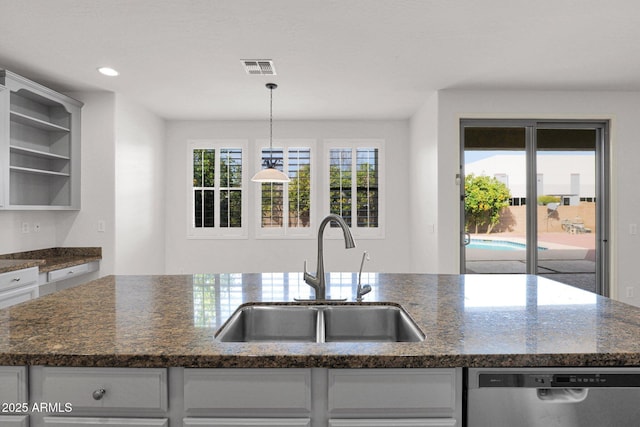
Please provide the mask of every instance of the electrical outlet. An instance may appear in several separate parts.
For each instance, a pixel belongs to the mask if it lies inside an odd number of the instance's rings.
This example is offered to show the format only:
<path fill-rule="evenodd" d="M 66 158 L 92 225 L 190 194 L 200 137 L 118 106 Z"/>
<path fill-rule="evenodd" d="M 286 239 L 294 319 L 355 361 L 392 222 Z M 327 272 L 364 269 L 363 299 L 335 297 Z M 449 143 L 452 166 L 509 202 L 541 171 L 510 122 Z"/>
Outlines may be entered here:
<path fill-rule="evenodd" d="M 634 296 L 634 288 L 632 287 L 627 287 L 626 290 L 626 297 L 629 298 L 633 298 Z"/>
<path fill-rule="evenodd" d="M 29 233 L 30 231 L 29 223 L 27 222 L 23 222 L 22 225 L 22 233 Z"/>
<path fill-rule="evenodd" d="M 36 233 L 40 232 L 41 228 L 41 227 L 40 223 L 34 223 L 33 226 L 33 231 Z"/>
<path fill-rule="evenodd" d="M 629 231 L 630 235 L 637 235 L 637 224 L 630 224 L 629 227 Z"/>

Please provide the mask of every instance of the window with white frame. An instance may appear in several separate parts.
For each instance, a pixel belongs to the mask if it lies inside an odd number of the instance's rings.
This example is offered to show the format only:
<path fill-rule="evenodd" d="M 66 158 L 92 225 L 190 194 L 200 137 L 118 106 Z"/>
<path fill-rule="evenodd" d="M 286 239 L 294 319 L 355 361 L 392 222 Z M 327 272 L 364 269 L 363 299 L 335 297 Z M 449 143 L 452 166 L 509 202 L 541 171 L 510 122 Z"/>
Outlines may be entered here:
<path fill-rule="evenodd" d="M 328 162 L 328 173 L 326 189 L 326 202 L 330 213 L 340 215 L 351 228 L 355 235 L 363 237 L 384 237 L 383 185 L 383 140 L 332 140 L 325 143 Z M 332 227 L 337 226 L 332 223 Z"/>
<path fill-rule="evenodd" d="M 189 164 L 188 171 L 190 179 L 189 195 L 190 199 L 189 208 L 190 223 L 188 235 L 193 238 L 236 237 L 242 238 L 246 236 L 246 195 L 243 187 L 246 180 L 246 172 L 243 164 L 247 141 L 230 140 L 218 141 L 190 141 L 188 160 Z"/>
<path fill-rule="evenodd" d="M 313 231 L 311 230 L 312 208 L 313 203 L 312 198 L 312 151 L 313 141 L 280 141 L 272 151 L 267 147 L 262 148 L 259 153 L 261 163 L 272 157 L 280 161 L 277 168 L 287 174 L 291 180 L 288 184 L 278 183 L 260 183 L 259 204 L 260 208 L 257 235 L 261 237 L 278 236 L 311 236 Z"/>

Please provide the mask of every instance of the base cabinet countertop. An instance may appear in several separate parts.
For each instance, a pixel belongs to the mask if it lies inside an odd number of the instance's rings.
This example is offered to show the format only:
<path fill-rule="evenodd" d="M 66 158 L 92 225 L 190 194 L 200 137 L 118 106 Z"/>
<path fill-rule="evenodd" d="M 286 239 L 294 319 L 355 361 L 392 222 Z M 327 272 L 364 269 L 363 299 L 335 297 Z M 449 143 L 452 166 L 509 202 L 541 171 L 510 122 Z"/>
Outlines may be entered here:
<path fill-rule="evenodd" d="M 402 305 L 427 338 L 421 342 L 236 343 L 218 341 L 214 335 L 240 305 L 256 303 L 293 304 L 293 299 L 310 295 L 299 273 L 273 273 L 265 274 L 204 274 L 172 276 L 110 276 L 0 310 L 0 399 L 48 405 L 45 410 L 9 411 L 3 414 L 2 425 L 57 426 L 261 426 L 308 426 L 313 427 L 460 426 L 462 421 L 462 388 L 464 367 L 523 367 L 640 366 L 640 309 L 543 278 L 523 275 L 475 275 L 367 274 L 365 283 L 373 287 L 364 304 L 392 302 Z M 329 285 L 328 296 L 353 300 L 358 276 L 354 272 Z"/>

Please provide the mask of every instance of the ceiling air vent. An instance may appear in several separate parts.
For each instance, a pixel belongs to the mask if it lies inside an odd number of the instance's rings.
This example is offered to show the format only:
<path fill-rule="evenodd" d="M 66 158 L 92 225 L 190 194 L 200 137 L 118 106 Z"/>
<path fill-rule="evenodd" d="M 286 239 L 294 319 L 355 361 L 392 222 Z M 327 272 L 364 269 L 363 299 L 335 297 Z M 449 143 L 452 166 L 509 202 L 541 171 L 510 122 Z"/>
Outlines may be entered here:
<path fill-rule="evenodd" d="M 276 74 L 274 66 L 272 60 L 241 60 L 244 65 L 247 74 L 254 75 L 274 75 Z"/>

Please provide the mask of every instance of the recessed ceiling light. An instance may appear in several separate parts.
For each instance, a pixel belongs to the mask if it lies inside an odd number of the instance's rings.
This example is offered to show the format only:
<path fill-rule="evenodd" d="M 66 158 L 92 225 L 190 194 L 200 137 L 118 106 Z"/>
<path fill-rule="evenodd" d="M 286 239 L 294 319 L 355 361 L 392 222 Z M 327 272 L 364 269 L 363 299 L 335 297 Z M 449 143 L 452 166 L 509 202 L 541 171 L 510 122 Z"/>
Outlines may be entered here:
<path fill-rule="evenodd" d="M 108 67 L 102 67 L 98 68 L 98 70 L 101 74 L 112 77 L 120 75 L 119 74 L 119 72 L 112 68 Z"/>

